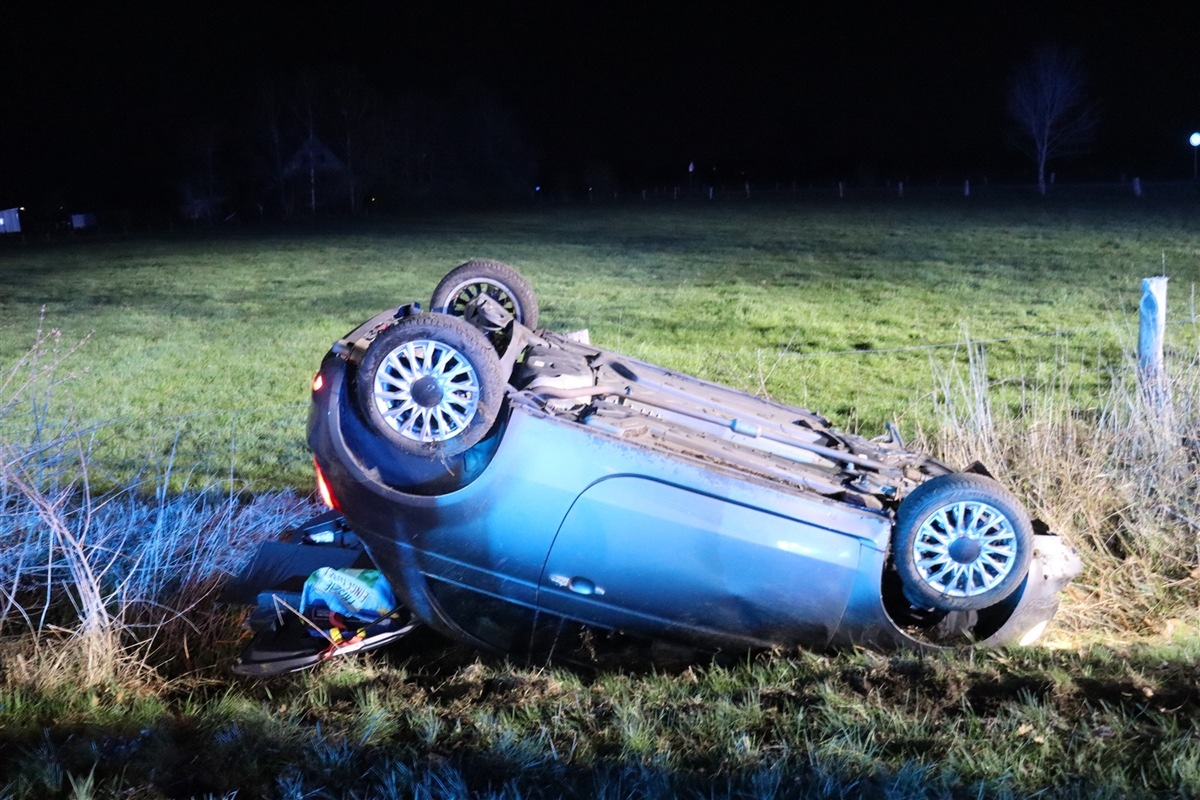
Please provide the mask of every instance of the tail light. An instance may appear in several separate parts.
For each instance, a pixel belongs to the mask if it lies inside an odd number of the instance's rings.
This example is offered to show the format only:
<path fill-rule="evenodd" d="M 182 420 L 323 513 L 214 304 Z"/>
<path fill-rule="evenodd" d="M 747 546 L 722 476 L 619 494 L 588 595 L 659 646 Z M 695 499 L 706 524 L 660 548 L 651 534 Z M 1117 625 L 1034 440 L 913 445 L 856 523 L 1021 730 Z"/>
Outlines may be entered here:
<path fill-rule="evenodd" d="M 323 503 L 333 510 L 341 511 L 340 504 L 333 494 L 325 475 L 314 457 L 314 465 L 316 476 L 317 491 Z"/>

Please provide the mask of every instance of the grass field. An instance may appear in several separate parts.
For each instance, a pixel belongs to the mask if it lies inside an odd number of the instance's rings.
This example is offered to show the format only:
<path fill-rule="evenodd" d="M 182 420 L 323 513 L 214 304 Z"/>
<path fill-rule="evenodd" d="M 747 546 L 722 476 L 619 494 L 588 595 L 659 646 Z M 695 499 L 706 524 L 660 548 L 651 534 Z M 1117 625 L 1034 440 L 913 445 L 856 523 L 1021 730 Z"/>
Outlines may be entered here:
<path fill-rule="evenodd" d="M 964 355 L 965 339 L 988 341 L 989 369 L 996 384 L 1037 390 L 1052 380 L 1067 384 L 1085 408 L 1132 342 L 1140 278 L 1168 270 L 1174 319 L 1191 318 L 1191 288 L 1198 278 L 1200 239 L 1184 210 L 858 206 L 786 206 L 659 209 L 626 209 L 426 219 L 304 231 L 245 231 L 9 248 L 0 254 L 0 357 L 15 358 L 30 345 L 43 307 L 47 326 L 61 330 L 63 346 L 88 339 L 64 366 L 75 375 L 68 394 L 79 423 L 125 421 L 106 435 L 117 440 L 100 461 L 127 469 L 179 433 L 193 467 L 228 476 L 229 463 L 212 464 L 212 455 L 229 449 L 193 440 L 204 433 L 236 437 L 236 476 L 264 489 L 309 485 L 302 435 L 307 383 L 327 346 L 351 327 L 387 305 L 426 299 L 441 273 L 469 257 L 494 257 L 514 263 L 532 278 L 544 308 L 544 324 L 558 328 L 589 327 L 595 341 L 621 351 L 819 410 L 840 425 L 873 433 L 895 417 L 904 429 L 928 422 L 936 371 Z"/>
<path fill-rule="evenodd" d="M 1200 793 L 1200 589 L 1200 470 L 1189 442 L 1200 440 L 1200 344 L 1191 289 L 1200 277 L 1200 207 L 1099 204 L 821 203 L 604 208 L 324 224 L 308 229 L 240 229 L 0 247 L 0 800 L 53 797 L 796 797 L 1193 797 Z M 664 672 L 640 667 L 586 672 L 555 665 L 510 665 L 420 636 L 389 653 L 270 683 L 234 682 L 224 668 L 237 649 L 236 620 L 212 602 L 213 590 L 259 540 L 304 517 L 312 470 L 303 441 L 308 383 L 329 343 L 382 308 L 427 296 L 444 271 L 472 256 L 508 260 L 533 279 L 547 327 L 589 329 L 596 344 L 822 411 L 840 426 L 874 434 L 891 418 L 957 464 L 981 456 L 1036 512 L 1079 545 L 1086 564 L 1044 649 L 936 656 L 780 653 L 745 656 Z M 1149 409 L 1130 383 L 1141 277 L 1170 274 L 1169 405 Z"/>

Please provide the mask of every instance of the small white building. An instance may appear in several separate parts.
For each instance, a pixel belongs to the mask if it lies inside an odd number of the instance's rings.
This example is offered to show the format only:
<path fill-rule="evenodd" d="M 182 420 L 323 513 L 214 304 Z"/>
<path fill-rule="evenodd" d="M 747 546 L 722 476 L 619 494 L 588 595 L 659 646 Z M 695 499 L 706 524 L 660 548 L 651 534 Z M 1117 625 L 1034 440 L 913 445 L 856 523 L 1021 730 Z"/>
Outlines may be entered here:
<path fill-rule="evenodd" d="M 20 212 L 21 208 L 12 208 L 0 210 L 0 234 L 15 234 L 21 232 Z"/>

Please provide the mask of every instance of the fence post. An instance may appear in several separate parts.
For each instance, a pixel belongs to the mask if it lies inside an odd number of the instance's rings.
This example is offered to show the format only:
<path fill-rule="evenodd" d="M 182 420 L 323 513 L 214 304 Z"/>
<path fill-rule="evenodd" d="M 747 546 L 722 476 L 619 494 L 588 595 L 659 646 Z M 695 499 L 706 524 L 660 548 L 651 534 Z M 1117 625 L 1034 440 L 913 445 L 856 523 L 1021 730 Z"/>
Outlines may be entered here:
<path fill-rule="evenodd" d="M 1144 397 L 1151 399 L 1157 404 L 1162 402 L 1164 394 L 1163 356 L 1166 318 L 1167 275 L 1142 279 L 1142 296 L 1139 308 L 1139 332 L 1138 349 L 1139 379 Z"/>

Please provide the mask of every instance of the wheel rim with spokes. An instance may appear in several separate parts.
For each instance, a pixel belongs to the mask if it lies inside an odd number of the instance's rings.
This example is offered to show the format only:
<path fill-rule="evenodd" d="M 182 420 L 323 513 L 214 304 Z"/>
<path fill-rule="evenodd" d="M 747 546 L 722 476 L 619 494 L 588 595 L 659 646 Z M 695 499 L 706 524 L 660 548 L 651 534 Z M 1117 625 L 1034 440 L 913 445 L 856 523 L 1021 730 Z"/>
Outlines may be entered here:
<path fill-rule="evenodd" d="M 980 501 L 963 501 L 946 505 L 931 513 L 920 526 L 912 546 L 915 566 L 922 579 L 936 592 L 949 597 L 975 597 L 994 589 L 1011 573 L 1018 560 L 1017 536 L 1008 517 L 994 506 Z"/>
<path fill-rule="evenodd" d="M 386 424 L 404 437 L 420 442 L 440 442 L 454 438 L 466 429 L 478 410 L 481 386 L 478 375 L 466 357 L 455 348 L 442 342 L 430 340 L 415 340 L 403 343 L 384 358 L 374 377 L 374 402 Z"/>
<path fill-rule="evenodd" d="M 523 319 L 521 306 L 514 291 L 503 283 L 494 279 L 473 279 L 455 286 L 449 295 L 450 299 L 447 304 L 446 312 L 462 317 L 468 304 L 482 294 L 486 294 L 496 301 L 507 311 L 519 320 Z"/>

